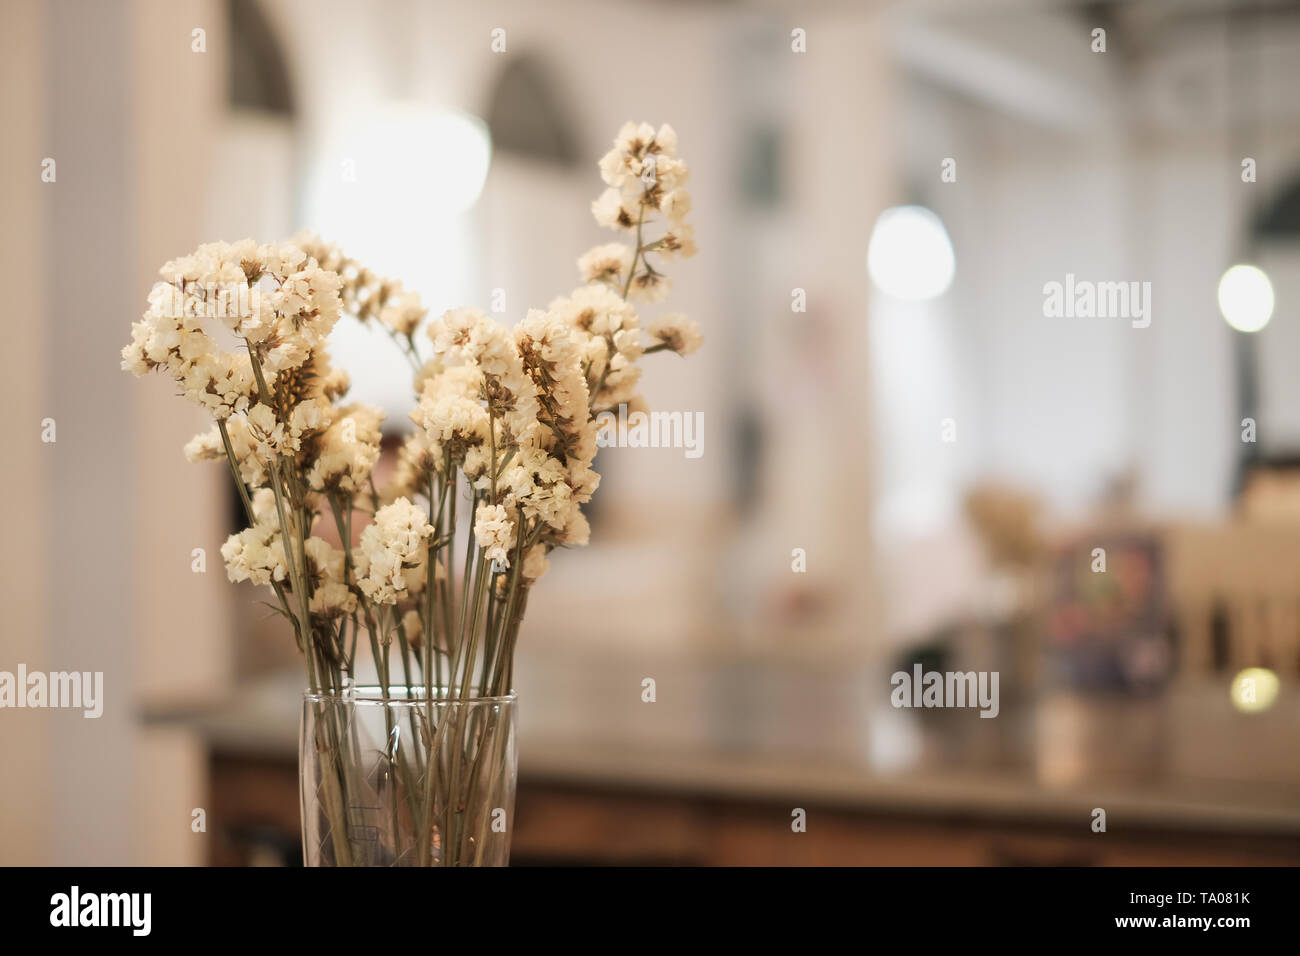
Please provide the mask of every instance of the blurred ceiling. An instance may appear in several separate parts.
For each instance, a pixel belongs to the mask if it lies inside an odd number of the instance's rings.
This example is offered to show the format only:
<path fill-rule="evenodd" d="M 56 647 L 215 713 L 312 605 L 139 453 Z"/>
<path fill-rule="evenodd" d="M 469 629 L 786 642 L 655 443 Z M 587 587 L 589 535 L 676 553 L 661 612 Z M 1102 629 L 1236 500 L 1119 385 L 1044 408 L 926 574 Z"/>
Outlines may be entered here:
<path fill-rule="evenodd" d="M 894 47 L 901 63 L 917 77 L 994 110 L 1040 126 L 1075 133 L 1117 128 L 1117 119 L 1150 133 L 1200 132 L 1300 123 L 1300 100 L 1289 92 L 1300 85 L 1300 3 L 1295 0 L 1141 0 L 1137 2 L 1066 2 L 1062 0 L 922 0 L 893 7 L 898 20 Z M 1105 29 L 1105 55 L 1091 51 L 1092 30 Z"/>

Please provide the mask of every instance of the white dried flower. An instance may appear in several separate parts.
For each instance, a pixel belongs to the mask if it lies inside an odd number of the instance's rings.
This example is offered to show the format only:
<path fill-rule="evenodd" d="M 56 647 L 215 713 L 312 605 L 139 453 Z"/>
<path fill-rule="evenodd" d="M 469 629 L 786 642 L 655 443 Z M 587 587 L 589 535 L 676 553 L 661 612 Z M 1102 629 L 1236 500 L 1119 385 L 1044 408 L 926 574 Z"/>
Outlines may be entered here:
<path fill-rule="evenodd" d="M 577 347 L 579 337 L 572 332 L 572 315 L 532 310 L 516 330 L 517 345 L 528 373 L 538 385 L 537 398 L 540 411 L 537 423 L 523 434 L 530 439 L 522 443 L 519 463 L 529 461 L 526 452 L 556 452 L 564 459 L 562 473 L 578 500 L 587 501 L 600 479 L 591 467 L 597 450 L 597 428 L 591 415 L 587 380 L 582 367 L 583 354 Z M 601 322 L 609 324 L 608 315 Z"/>
<path fill-rule="evenodd" d="M 349 615 L 357 609 L 357 596 L 346 584 L 346 557 L 343 551 L 334 547 L 322 538 L 312 536 L 303 543 L 311 592 L 309 610 L 311 614 L 328 618 L 334 618 Z"/>
<path fill-rule="evenodd" d="M 423 307 L 418 292 L 404 292 L 392 299 L 380 310 L 379 320 L 401 335 L 412 335 L 427 314 L 427 310 Z"/>
<path fill-rule="evenodd" d="M 615 284 L 620 284 L 623 276 L 631 270 L 634 252 L 631 248 L 621 243 L 611 243 L 594 247 L 578 259 L 578 266 L 581 280 L 585 283 L 600 282 Z"/>
<path fill-rule="evenodd" d="M 449 454 L 453 464 L 458 466 L 464 463 L 467 452 L 490 441 L 490 417 L 488 411 L 476 398 L 466 395 L 459 377 L 444 374 L 426 382 L 424 391 L 416 407 L 410 414 L 411 420 L 424 431 L 430 454 L 439 461 Z"/>
<path fill-rule="evenodd" d="M 638 273 L 633 279 L 629 292 L 629 298 L 641 301 L 652 303 L 663 301 L 669 294 L 671 290 L 671 280 L 661 273 L 646 270 Z"/>
<path fill-rule="evenodd" d="M 696 322 L 684 314 L 678 313 L 669 313 L 649 323 L 646 330 L 652 337 L 672 351 L 684 356 L 691 354 L 699 348 L 703 341 L 703 337 Z"/>
<path fill-rule="evenodd" d="M 377 320 L 401 335 L 411 335 L 427 314 L 417 293 L 406 291 L 400 282 L 378 276 L 343 254 L 336 245 L 324 241 L 318 236 L 309 232 L 301 232 L 292 241 L 317 260 L 321 268 L 337 273 L 340 278 L 340 296 L 344 310 L 363 323 Z"/>
<path fill-rule="evenodd" d="M 373 523 L 363 530 L 360 541 L 360 561 L 354 561 L 358 575 L 357 584 L 368 600 L 377 604 L 394 604 L 402 596 L 414 590 L 421 584 L 427 556 L 427 541 L 435 532 L 423 512 L 403 496 L 378 510 Z"/>
<path fill-rule="evenodd" d="M 526 552 L 521 570 L 521 574 L 526 581 L 533 582 L 542 577 L 549 568 L 549 561 L 547 555 L 547 545 L 539 543 L 533 546 Z"/>
<path fill-rule="evenodd" d="M 327 581 L 314 588 L 309 603 L 309 611 L 312 615 L 327 618 L 336 618 L 349 616 L 356 611 L 358 603 L 356 594 L 342 581 Z"/>
<path fill-rule="evenodd" d="M 558 544 L 569 546 L 585 546 L 589 543 L 590 533 L 590 525 L 576 502 L 568 505 L 561 516 L 557 530 L 549 537 Z"/>
<path fill-rule="evenodd" d="M 634 308 L 624 301 L 618 293 L 603 284 L 587 284 L 576 289 L 567 297 L 559 298 L 550 303 L 549 310 L 574 330 L 585 335 L 608 336 L 623 329 L 636 329 L 640 324 Z"/>
<path fill-rule="evenodd" d="M 215 426 L 207 431 L 195 435 L 184 447 L 184 454 L 188 461 L 192 463 L 203 460 L 211 460 L 225 457 L 225 449 L 218 430 Z"/>
<path fill-rule="evenodd" d="M 250 487 L 256 487 L 265 483 L 268 476 L 267 467 L 270 461 L 259 453 L 257 440 L 244 417 L 231 417 L 226 423 L 227 433 L 239 468 L 241 480 Z"/>
<path fill-rule="evenodd" d="M 673 223 L 682 223 L 691 210 L 691 196 L 685 188 L 677 188 L 666 193 L 658 208 Z"/>
<path fill-rule="evenodd" d="M 383 411 L 370 405 L 354 404 L 338 411 L 337 416 L 321 436 L 317 455 L 308 472 L 307 479 L 310 486 L 316 491 L 353 493 L 363 488 L 380 456 L 382 435 L 380 428 L 383 417 Z"/>
<path fill-rule="evenodd" d="M 475 366 L 481 373 L 478 391 L 472 396 L 485 402 L 490 416 L 503 420 L 512 436 L 518 434 L 536 417 L 536 403 L 534 385 L 526 375 L 509 332 L 477 309 L 461 308 L 448 311 L 430 325 L 428 332 L 436 352 L 452 365 L 461 364 Z"/>
<path fill-rule="evenodd" d="M 477 510 L 474 528 L 476 541 L 487 559 L 497 563 L 500 567 L 509 568 L 510 552 L 515 543 L 515 522 L 502 505 L 480 504 Z"/>
<path fill-rule="evenodd" d="M 412 609 L 405 612 L 402 617 L 402 627 L 405 632 L 406 637 L 413 647 L 422 647 L 424 632 L 423 618 L 420 613 Z"/>
<path fill-rule="evenodd" d="M 320 384 L 322 395 L 332 401 L 338 401 L 349 391 L 351 384 L 350 374 L 344 369 L 340 368 L 331 368 L 321 379 Z"/>
<path fill-rule="evenodd" d="M 604 191 L 591 205 L 593 216 L 600 227 L 621 230 L 631 230 L 635 228 L 637 220 L 636 203 L 625 200 L 624 193 L 620 188 L 610 187 Z"/>
<path fill-rule="evenodd" d="M 677 223 L 667 232 L 652 244 L 653 251 L 663 256 L 670 258 L 676 257 L 689 258 L 696 254 L 697 248 L 693 235 L 693 227 L 685 223 Z"/>
<path fill-rule="evenodd" d="M 304 551 L 307 558 L 309 575 L 324 581 L 343 581 L 345 573 L 345 556 L 343 551 L 334 547 L 320 537 L 311 536 L 304 543 Z"/>
<path fill-rule="evenodd" d="M 247 421 L 250 432 L 256 443 L 257 453 L 269 461 L 289 447 L 289 439 L 282 424 L 276 418 L 274 410 L 268 405 L 259 403 L 247 412 Z"/>
<path fill-rule="evenodd" d="M 290 415 L 289 430 L 291 447 L 296 450 L 300 448 L 302 439 L 320 432 L 328 426 L 333 412 L 333 407 L 327 398 L 317 397 L 295 405 Z"/>
<path fill-rule="evenodd" d="M 122 367 L 138 375 L 162 367 L 178 382 L 184 395 L 223 420 L 256 402 L 256 381 L 251 362 L 258 361 L 269 385 L 283 371 L 301 366 L 328 335 L 340 313 L 339 278 L 289 242 L 260 246 L 248 239 L 235 243 L 208 243 L 189 255 L 166 263 L 160 272 L 165 281 L 155 284 L 149 295 L 149 306 L 141 320 L 132 326 L 132 341 L 122 351 Z M 204 320 L 220 323 L 249 346 L 253 354 L 224 352 L 204 329 Z"/>
<path fill-rule="evenodd" d="M 655 134 L 654 143 L 664 155 L 675 156 L 678 144 L 678 138 L 675 130 L 670 124 L 664 123 Z"/>
<path fill-rule="evenodd" d="M 222 556 L 226 563 L 228 577 L 233 582 L 249 580 L 258 585 L 269 585 L 272 581 L 284 582 L 288 572 L 283 543 L 277 522 L 259 522 L 252 527 L 229 537 L 221 549 Z"/>
<path fill-rule="evenodd" d="M 273 523 L 278 521 L 278 510 L 274 491 L 270 488 L 259 488 L 254 491 L 251 499 L 254 521 L 258 523 Z"/>
<path fill-rule="evenodd" d="M 418 495 L 429 495 L 430 482 L 434 473 L 442 473 L 443 459 L 434 456 L 427 437 L 423 430 L 416 430 L 407 437 L 399 449 L 396 467 L 383 493 L 383 498 L 386 503 L 403 496 L 412 498 Z"/>

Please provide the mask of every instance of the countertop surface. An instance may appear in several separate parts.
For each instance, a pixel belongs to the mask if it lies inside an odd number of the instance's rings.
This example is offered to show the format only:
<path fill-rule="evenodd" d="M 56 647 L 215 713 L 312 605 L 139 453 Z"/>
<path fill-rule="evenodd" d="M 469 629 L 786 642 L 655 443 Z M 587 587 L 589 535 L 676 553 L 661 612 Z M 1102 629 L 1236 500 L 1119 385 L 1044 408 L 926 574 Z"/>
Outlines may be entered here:
<path fill-rule="evenodd" d="M 1222 729 L 1225 720 L 1199 696 L 1134 705 L 1064 699 L 1004 710 L 1001 721 L 980 721 L 975 713 L 910 715 L 862 703 L 855 694 L 839 695 L 781 680 L 779 694 L 752 672 L 719 680 L 716 673 L 700 675 L 690 696 L 682 693 L 690 682 L 665 673 L 673 684 L 652 704 L 625 686 L 634 676 L 614 674 L 599 685 L 583 680 L 584 693 L 531 678 L 520 692 L 521 701 L 550 700 L 552 706 L 520 706 L 520 778 L 562 784 L 812 806 L 834 806 L 859 812 L 1077 823 L 1102 806 L 1110 820 L 1153 829 L 1300 835 L 1300 786 L 1294 757 L 1281 767 L 1269 752 L 1243 758 L 1232 734 L 1217 742 L 1185 714 Z M 199 712 L 150 715 L 150 719 L 190 725 L 214 752 L 295 760 L 302 680 L 295 674 L 248 682 L 230 701 Z M 1274 718 L 1274 726 L 1247 726 L 1253 739 L 1278 725 L 1287 729 L 1278 752 L 1295 754 L 1296 724 L 1286 712 Z M 592 687 L 623 688 L 603 695 Z"/>

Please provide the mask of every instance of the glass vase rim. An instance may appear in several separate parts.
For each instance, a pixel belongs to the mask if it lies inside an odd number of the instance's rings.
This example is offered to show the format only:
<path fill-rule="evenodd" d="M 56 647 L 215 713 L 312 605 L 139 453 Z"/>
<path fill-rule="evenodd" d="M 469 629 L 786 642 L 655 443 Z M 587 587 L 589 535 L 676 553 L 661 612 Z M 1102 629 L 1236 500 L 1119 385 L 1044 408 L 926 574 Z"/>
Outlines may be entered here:
<path fill-rule="evenodd" d="M 302 694 L 304 702 L 321 703 L 346 703 L 380 705 L 391 704 L 427 704 L 431 702 L 436 705 L 460 704 L 465 705 L 512 704 L 517 703 L 517 694 L 512 691 L 504 695 L 479 696 L 475 693 L 465 697 L 452 695 L 454 688 L 444 684 L 433 686 L 434 694 L 432 698 L 426 696 L 426 685 L 390 684 L 387 689 L 390 693 L 385 696 L 383 685 L 368 683 L 353 686 L 349 695 L 333 691 L 316 691 L 306 688 Z"/>

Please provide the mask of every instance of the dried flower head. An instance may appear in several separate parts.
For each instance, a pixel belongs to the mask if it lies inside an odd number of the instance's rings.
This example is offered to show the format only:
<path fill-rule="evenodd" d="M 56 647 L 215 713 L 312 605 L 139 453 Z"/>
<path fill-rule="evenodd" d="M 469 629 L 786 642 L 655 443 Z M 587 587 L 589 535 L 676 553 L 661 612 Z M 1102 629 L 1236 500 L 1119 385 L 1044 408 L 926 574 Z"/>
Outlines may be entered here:
<path fill-rule="evenodd" d="M 404 497 L 377 510 L 374 522 L 365 528 L 361 536 L 359 554 L 354 554 L 354 562 L 358 567 L 358 585 L 367 599 L 376 604 L 395 604 L 399 597 L 422 586 L 426 559 L 426 542 L 434 533 L 421 510 Z"/>

